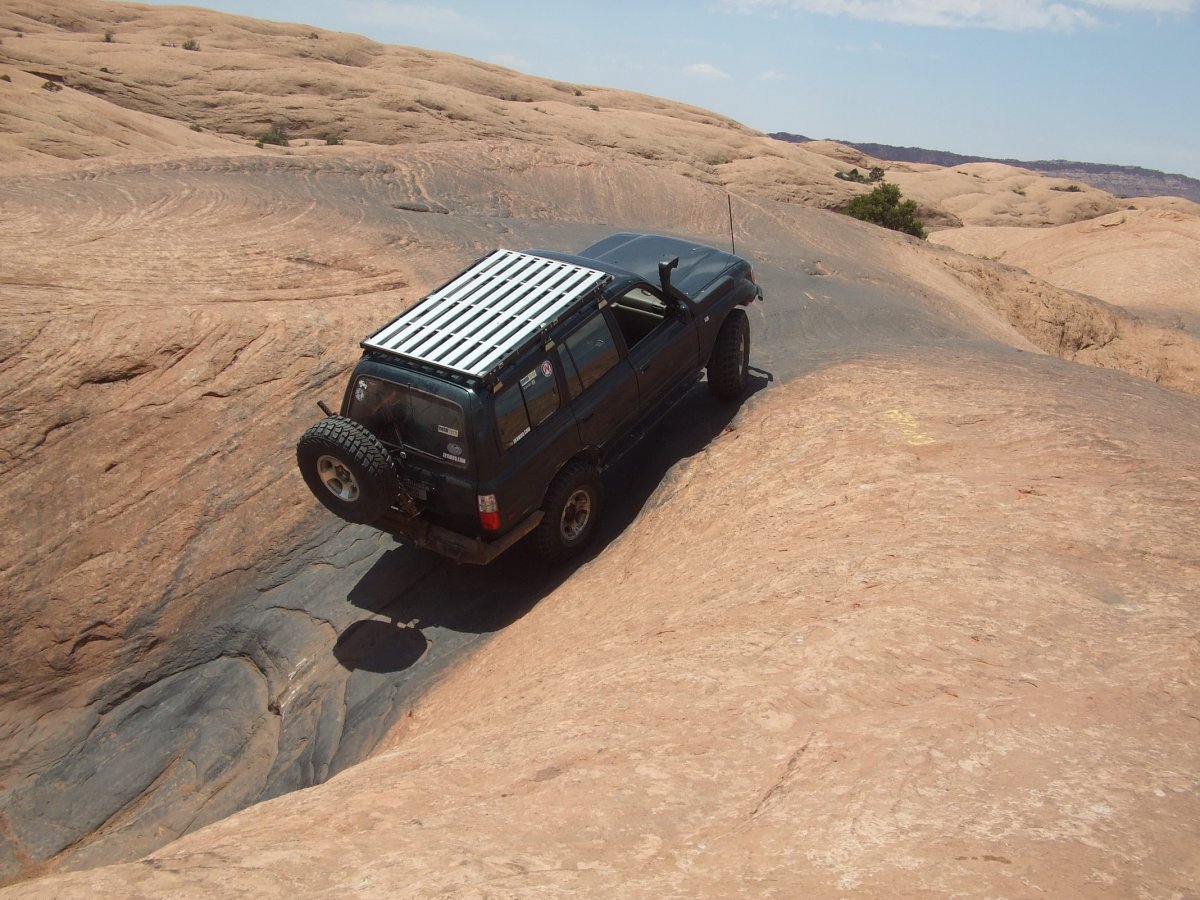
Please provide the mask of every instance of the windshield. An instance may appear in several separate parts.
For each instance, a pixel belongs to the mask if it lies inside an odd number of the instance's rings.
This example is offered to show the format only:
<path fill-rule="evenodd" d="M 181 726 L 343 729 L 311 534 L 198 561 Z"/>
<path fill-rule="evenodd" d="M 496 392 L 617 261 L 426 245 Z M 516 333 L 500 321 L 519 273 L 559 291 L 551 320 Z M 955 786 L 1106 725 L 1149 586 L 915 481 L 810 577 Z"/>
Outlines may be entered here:
<path fill-rule="evenodd" d="M 369 376 L 361 376 L 355 379 L 350 411 L 351 417 L 364 425 L 386 444 L 412 450 L 459 467 L 467 467 L 468 446 L 463 409 L 457 403 L 424 391 Z"/>

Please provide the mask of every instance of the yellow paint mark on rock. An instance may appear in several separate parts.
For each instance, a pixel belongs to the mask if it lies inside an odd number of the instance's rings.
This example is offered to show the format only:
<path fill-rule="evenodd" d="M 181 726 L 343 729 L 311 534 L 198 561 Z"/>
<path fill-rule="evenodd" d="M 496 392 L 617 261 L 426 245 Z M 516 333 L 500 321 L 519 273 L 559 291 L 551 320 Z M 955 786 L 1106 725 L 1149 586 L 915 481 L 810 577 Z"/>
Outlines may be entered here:
<path fill-rule="evenodd" d="M 924 445 L 936 442 L 934 438 L 922 431 L 917 420 L 911 413 L 898 408 L 889 410 L 886 415 L 901 431 L 907 443 L 911 445 Z"/>

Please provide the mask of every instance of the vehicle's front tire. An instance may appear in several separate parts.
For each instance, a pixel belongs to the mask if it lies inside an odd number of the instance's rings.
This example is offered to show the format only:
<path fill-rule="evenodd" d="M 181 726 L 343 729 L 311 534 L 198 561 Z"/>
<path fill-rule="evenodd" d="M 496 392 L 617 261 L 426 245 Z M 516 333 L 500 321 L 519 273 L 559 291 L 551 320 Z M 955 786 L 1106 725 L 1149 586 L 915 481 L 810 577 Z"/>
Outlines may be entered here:
<path fill-rule="evenodd" d="M 742 308 L 735 308 L 727 315 L 720 328 L 707 367 L 707 378 L 710 390 L 721 400 L 736 400 L 744 392 L 748 379 L 750 336 L 748 318 Z"/>
<path fill-rule="evenodd" d="M 312 492 L 325 507 L 346 521 L 365 524 L 376 521 L 397 499 L 401 490 L 398 476 L 385 446 L 361 424 L 340 416 L 330 416 L 316 423 L 304 433 L 297 444 L 297 462 L 306 483 Z"/>
<path fill-rule="evenodd" d="M 557 561 L 566 559 L 581 551 L 593 536 L 601 507 L 602 491 L 600 476 L 594 467 L 580 460 L 574 460 L 563 467 L 548 488 L 542 507 L 544 517 L 531 535 L 532 548 L 537 555 L 546 560 Z"/>

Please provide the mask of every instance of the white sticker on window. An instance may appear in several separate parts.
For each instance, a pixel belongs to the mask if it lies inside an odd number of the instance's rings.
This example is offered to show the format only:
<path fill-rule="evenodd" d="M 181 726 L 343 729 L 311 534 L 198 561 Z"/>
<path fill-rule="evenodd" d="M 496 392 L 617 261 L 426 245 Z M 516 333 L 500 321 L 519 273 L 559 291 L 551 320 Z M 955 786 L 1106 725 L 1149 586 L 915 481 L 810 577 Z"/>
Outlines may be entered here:
<path fill-rule="evenodd" d="M 528 425 L 523 431 L 513 438 L 509 445 L 510 447 L 521 440 L 530 433 L 531 429 Z"/>
<path fill-rule="evenodd" d="M 460 433 L 458 429 L 443 425 L 438 425 L 438 432 L 452 437 L 459 437 Z"/>
<path fill-rule="evenodd" d="M 521 379 L 520 384 L 523 389 L 530 387 L 537 379 L 537 370 L 533 370 Z"/>

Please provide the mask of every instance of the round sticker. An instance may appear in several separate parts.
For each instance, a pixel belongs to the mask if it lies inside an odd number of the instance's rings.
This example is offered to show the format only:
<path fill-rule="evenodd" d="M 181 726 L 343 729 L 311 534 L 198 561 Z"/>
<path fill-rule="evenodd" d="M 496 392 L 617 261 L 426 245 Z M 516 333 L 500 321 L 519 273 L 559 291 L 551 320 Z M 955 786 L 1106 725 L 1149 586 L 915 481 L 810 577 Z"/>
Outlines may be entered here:
<path fill-rule="evenodd" d="M 364 380 L 360 379 L 356 385 L 354 397 L 358 401 L 362 401 L 367 393 L 368 383 Z"/>
<path fill-rule="evenodd" d="M 542 363 L 541 367 L 541 371 L 544 376 L 549 377 L 553 374 L 553 367 L 549 360 L 547 360 Z"/>
<path fill-rule="evenodd" d="M 462 456 L 463 449 L 458 443 L 449 443 L 447 446 L 447 452 L 455 456 Z"/>

